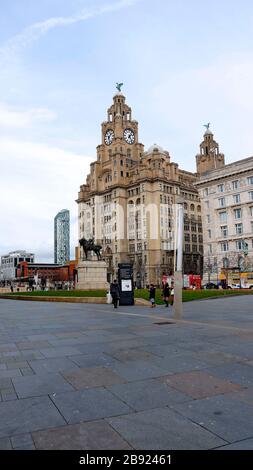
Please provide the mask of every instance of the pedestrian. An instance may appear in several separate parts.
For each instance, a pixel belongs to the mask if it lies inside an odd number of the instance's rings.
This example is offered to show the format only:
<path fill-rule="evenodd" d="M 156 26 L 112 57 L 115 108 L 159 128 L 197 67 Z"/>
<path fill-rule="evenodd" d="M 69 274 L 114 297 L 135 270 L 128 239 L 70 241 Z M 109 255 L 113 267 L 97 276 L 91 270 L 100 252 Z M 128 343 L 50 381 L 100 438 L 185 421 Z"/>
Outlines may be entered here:
<path fill-rule="evenodd" d="M 175 283 L 171 282 L 171 286 L 170 297 L 170 301 L 171 307 L 174 303 L 174 284 Z"/>
<path fill-rule="evenodd" d="M 117 282 L 117 280 L 114 280 L 110 287 L 110 291 L 112 298 L 112 302 L 114 306 L 114 308 L 116 308 L 118 307 L 119 297 L 120 297 L 119 286 Z"/>
<path fill-rule="evenodd" d="M 163 298 L 165 303 L 165 307 L 168 307 L 169 305 L 170 289 L 168 283 L 166 282 L 163 288 Z"/>
<path fill-rule="evenodd" d="M 152 283 L 149 288 L 149 299 L 151 304 L 151 308 L 157 307 L 156 306 L 155 301 L 156 289 Z"/>

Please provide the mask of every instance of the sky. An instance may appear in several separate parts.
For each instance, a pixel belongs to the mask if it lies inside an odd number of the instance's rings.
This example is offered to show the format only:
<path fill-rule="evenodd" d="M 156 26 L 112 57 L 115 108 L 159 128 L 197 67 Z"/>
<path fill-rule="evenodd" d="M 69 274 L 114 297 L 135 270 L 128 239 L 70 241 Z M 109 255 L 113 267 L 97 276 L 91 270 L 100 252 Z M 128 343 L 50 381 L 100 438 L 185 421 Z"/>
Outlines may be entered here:
<path fill-rule="evenodd" d="M 213 0 L 209 2 L 202 0 L 83 0 L 12 0 L 8 2 L 0 0 L 0 168 L 0 256 L 20 248 L 35 253 L 36 261 L 53 262 L 53 223 L 55 215 L 65 207 L 71 212 L 71 257 L 78 242 L 76 197 L 80 186 L 85 182 L 90 162 L 96 160 L 96 146 L 101 143 L 101 124 L 106 118 L 106 112 L 116 91 L 115 82 L 123 82 L 127 104 L 132 107 L 133 116 L 139 123 L 139 138 L 146 148 L 155 143 L 170 151 L 171 159 L 187 170 L 195 172 L 195 158 L 205 130 L 203 124 L 211 121 L 211 128 L 227 163 L 253 155 L 253 2 L 249 0 Z"/>

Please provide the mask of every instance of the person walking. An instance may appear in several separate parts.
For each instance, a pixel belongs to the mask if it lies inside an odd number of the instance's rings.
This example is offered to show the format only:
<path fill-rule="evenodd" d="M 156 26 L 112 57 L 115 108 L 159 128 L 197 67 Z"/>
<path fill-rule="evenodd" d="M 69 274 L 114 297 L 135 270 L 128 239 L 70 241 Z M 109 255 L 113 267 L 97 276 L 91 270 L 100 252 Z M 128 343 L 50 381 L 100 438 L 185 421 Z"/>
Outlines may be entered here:
<path fill-rule="evenodd" d="M 110 286 L 110 291 L 112 298 L 112 302 L 114 306 L 114 308 L 117 308 L 118 306 L 119 299 L 120 297 L 119 286 L 116 279 Z"/>
<path fill-rule="evenodd" d="M 149 299 L 151 304 L 151 308 L 157 307 L 156 306 L 155 301 L 156 289 L 152 283 L 149 288 Z"/>
<path fill-rule="evenodd" d="M 175 283 L 171 282 L 171 286 L 170 297 L 170 301 L 171 307 L 174 303 L 174 284 Z"/>
<path fill-rule="evenodd" d="M 163 298 L 165 303 L 165 307 L 168 307 L 169 305 L 170 289 L 168 283 L 166 282 L 163 288 Z"/>

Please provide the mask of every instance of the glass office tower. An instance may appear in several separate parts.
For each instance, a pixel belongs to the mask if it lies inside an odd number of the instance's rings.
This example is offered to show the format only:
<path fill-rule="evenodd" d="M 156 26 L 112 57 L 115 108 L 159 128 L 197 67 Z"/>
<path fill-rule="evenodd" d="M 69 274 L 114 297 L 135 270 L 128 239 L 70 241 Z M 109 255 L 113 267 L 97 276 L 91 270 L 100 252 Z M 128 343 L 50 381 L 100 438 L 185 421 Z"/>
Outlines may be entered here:
<path fill-rule="evenodd" d="M 54 219 L 54 262 L 58 264 L 63 264 L 70 260 L 70 213 L 68 209 L 63 209 L 58 213 Z"/>

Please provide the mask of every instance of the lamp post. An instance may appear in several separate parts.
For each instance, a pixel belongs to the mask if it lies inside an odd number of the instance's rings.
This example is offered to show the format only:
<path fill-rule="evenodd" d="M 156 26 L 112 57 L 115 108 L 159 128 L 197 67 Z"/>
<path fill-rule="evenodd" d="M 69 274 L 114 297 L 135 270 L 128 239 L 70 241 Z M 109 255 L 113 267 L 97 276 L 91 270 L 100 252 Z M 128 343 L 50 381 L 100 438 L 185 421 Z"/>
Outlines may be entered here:
<path fill-rule="evenodd" d="M 175 255 L 176 257 L 174 277 L 174 318 L 178 320 L 182 317 L 182 275 L 183 253 L 183 244 L 184 222 L 184 211 L 183 200 L 179 197 L 176 204 L 176 226 L 175 249 Z"/>

